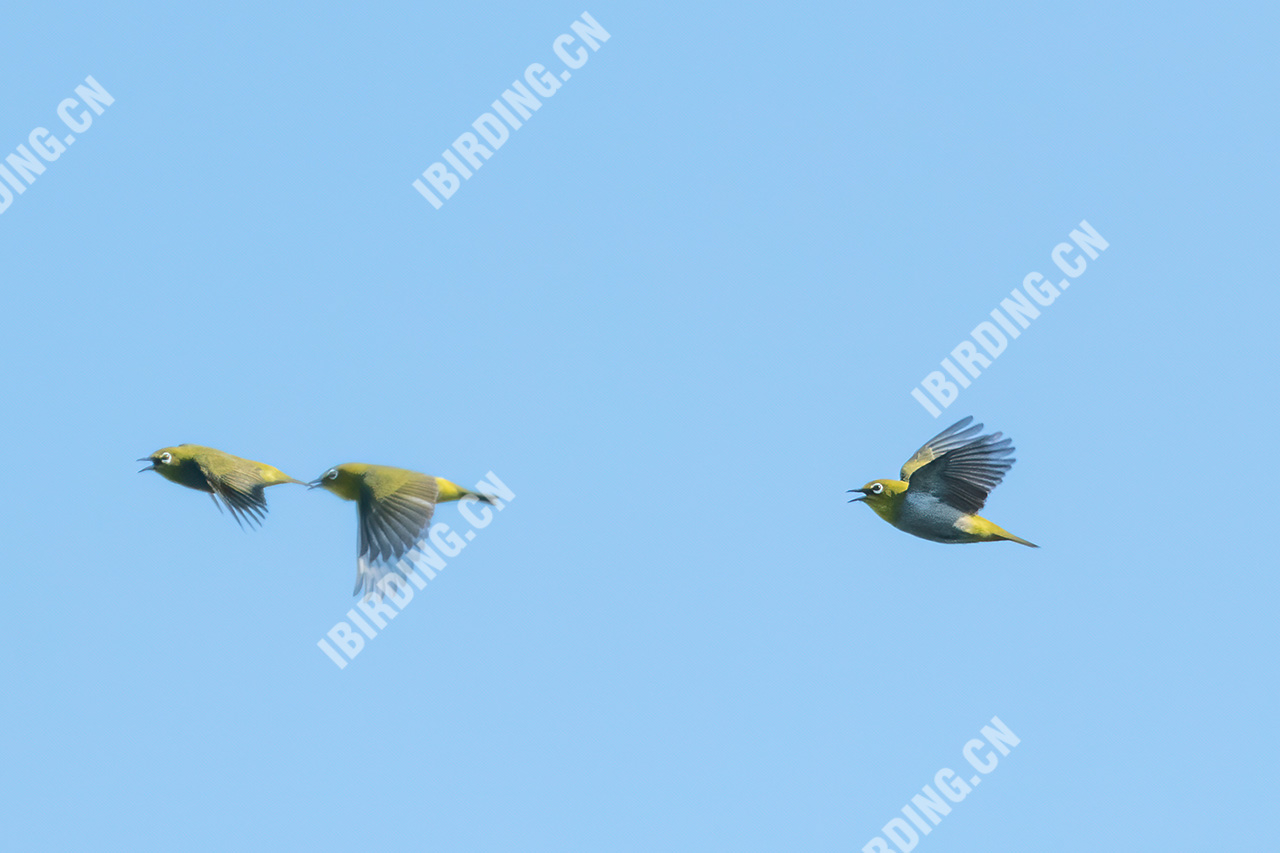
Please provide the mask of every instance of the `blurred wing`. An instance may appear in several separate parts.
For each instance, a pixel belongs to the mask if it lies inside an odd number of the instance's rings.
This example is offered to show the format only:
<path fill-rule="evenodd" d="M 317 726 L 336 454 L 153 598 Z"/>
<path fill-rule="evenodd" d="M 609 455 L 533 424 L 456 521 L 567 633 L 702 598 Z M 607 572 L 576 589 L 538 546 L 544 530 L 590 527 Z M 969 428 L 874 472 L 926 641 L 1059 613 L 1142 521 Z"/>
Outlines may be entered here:
<path fill-rule="evenodd" d="M 252 527 L 259 525 L 265 518 L 267 507 L 263 491 L 264 485 L 261 479 L 252 474 L 239 471 L 232 471 L 220 476 L 206 474 L 206 480 L 214 496 L 222 501 L 243 529 L 246 522 Z"/>
<path fill-rule="evenodd" d="M 972 416 L 967 416 L 946 429 L 928 441 L 902 466 L 900 480 L 909 481 L 913 472 L 949 451 L 963 446 L 981 431 L 983 424 L 968 426 L 973 420 Z"/>
<path fill-rule="evenodd" d="M 410 480 L 390 493 L 377 498 L 367 484 L 362 489 L 358 504 L 359 521 L 358 568 L 354 594 L 381 595 L 380 581 L 393 571 L 405 577 L 409 565 L 414 563 L 428 533 L 438 494 L 438 487 L 434 478 L 424 475 L 419 479 Z"/>
<path fill-rule="evenodd" d="M 982 508 L 989 493 L 1000 483 L 1015 461 L 1010 457 L 1014 450 L 1011 440 L 998 432 L 971 440 L 962 446 L 946 450 L 931 461 L 923 463 L 910 475 L 908 492 L 926 492 L 967 513 L 976 513 Z M 980 424 L 970 429 L 981 430 Z"/>

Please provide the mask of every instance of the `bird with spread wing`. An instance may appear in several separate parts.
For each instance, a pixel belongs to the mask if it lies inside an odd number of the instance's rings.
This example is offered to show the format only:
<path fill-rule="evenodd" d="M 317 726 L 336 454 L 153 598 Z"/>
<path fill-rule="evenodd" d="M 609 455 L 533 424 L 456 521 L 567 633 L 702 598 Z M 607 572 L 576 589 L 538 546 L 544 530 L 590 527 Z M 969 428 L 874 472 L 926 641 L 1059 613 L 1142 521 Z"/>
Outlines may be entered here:
<path fill-rule="evenodd" d="M 159 449 L 149 456 L 137 459 L 151 464 L 138 472 L 155 471 L 170 481 L 209 494 L 221 511 L 224 505 L 241 526 L 260 524 L 267 512 L 264 488 L 285 483 L 302 483 L 270 465 L 238 457 L 212 448 L 189 444 Z"/>
<path fill-rule="evenodd" d="M 964 418 L 931 439 L 904 464 L 898 480 L 886 479 L 873 480 L 861 488 L 848 491 L 863 493 L 849 502 L 864 502 L 883 519 L 901 530 L 921 538 L 942 543 L 969 543 L 1007 540 L 1031 547 L 1038 546 L 1007 531 L 989 520 L 978 515 L 991 491 L 998 485 L 1014 463 L 1012 440 L 999 433 L 980 435 L 984 425 L 972 423 L 973 417 Z"/>
<path fill-rule="evenodd" d="M 307 484 L 311 488 L 322 488 L 346 500 L 356 502 L 358 513 L 358 546 L 355 594 L 379 598 L 385 593 L 385 579 L 394 573 L 402 577 L 422 558 L 436 505 L 442 502 L 470 499 L 492 504 L 499 503 L 495 497 L 465 489 L 445 479 L 395 467 L 357 463 L 347 463 L 330 468 L 316 480 Z"/>

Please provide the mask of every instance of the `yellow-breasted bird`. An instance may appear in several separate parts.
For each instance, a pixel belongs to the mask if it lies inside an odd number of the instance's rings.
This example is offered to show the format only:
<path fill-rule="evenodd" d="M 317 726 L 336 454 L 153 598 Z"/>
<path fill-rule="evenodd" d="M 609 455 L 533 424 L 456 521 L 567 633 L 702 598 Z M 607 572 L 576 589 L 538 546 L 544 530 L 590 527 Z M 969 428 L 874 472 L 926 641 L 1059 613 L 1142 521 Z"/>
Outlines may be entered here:
<path fill-rule="evenodd" d="M 305 484 L 264 463 L 237 457 L 216 449 L 190 444 L 184 444 L 173 447 L 162 448 L 138 460 L 152 463 L 138 473 L 153 470 L 172 482 L 209 494 L 220 510 L 224 504 L 241 527 L 247 521 L 251 526 L 261 523 L 268 511 L 263 490 L 269 486 L 285 483 Z"/>
<path fill-rule="evenodd" d="M 330 468 L 316 480 L 307 484 L 311 488 L 321 487 L 348 501 L 356 501 L 358 512 L 358 568 L 354 594 L 381 595 L 384 591 L 381 582 L 391 572 L 404 573 L 398 566 L 402 559 L 411 565 L 421 556 L 419 549 L 425 544 L 435 507 L 438 503 L 470 497 L 493 505 L 497 498 L 465 489 L 447 480 L 400 468 L 356 463 L 347 463 Z"/>
<path fill-rule="evenodd" d="M 898 480 L 884 479 L 871 481 L 861 488 L 848 491 L 864 493 L 850 502 L 864 501 L 882 518 L 899 529 L 924 539 L 946 543 L 966 543 L 1008 540 L 1032 547 L 1038 546 L 1010 533 L 977 513 L 982 508 L 989 493 L 999 484 L 1014 462 L 1012 441 L 999 432 L 981 437 L 982 424 L 971 425 L 972 416 L 964 418 L 931 439 L 904 464 Z"/>

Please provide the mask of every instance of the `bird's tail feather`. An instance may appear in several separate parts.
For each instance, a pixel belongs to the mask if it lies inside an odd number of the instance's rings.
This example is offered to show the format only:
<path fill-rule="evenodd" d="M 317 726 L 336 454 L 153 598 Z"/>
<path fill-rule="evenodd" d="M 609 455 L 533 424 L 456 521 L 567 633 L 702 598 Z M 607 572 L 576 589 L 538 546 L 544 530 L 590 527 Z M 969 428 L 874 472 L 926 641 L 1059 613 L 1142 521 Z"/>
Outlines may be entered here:
<path fill-rule="evenodd" d="M 487 503 L 497 505 L 498 498 L 466 489 L 444 478 L 436 477 L 435 481 L 437 486 L 437 502 L 457 501 L 466 498 L 472 498 Z"/>
<path fill-rule="evenodd" d="M 292 483 L 307 486 L 307 482 L 299 480 L 281 472 L 277 471 L 276 474 L 264 475 L 262 485 L 266 487 L 288 483 Z"/>
<path fill-rule="evenodd" d="M 1006 531 L 1004 529 L 999 530 L 999 534 L 1003 539 L 1021 544 L 1033 548 L 1039 548 L 1039 546 Z"/>

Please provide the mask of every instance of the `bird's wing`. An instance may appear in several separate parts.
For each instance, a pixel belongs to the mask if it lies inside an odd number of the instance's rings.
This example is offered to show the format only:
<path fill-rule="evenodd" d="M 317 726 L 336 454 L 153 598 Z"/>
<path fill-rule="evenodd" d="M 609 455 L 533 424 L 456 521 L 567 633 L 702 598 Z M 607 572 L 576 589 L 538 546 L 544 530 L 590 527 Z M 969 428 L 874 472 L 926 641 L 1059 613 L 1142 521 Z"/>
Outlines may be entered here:
<path fill-rule="evenodd" d="M 902 466 L 900 480 L 908 481 L 913 472 L 949 451 L 962 446 L 968 442 L 981 431 L 983 424 L 969 425 L 973 420 L 972 416 L 967 416 L 932 438 L 916 451 L 914 455 Z"/>
<path fill-rule="evenodd" d="M 1014 451 L 1012 440 L 999 433 L 972 438 L 972 433 L 981 430 L 983 425 L 979 424 L 955 435 L 967 436 L 960 445 L 946 444 L 944 450 L 935 453 L 931 461 L 925 461 L 913 469 L 908 480 L 908 492 L 925 492 L 933 495 L 942 501 L 967 513 L 976 513 L 982 508 L 989 493 L 1000 483 L 1015 461 L 1010 456 Z M 938 436 L 941 438 L 967 422 L 967 418 Z M 935 439 L 918 453 L 917 457 L 934 443 Z M 953 442 L 957 439 L 953 436 L 946 441 Z"/>
<path fill-rule="evenodd" d="M 264 485 L 260 478 L 249 472 L 238 470 L 230 470 L 219 475 L 205 471 L 206 480 L 214 496 L 220 499 L 229 510 L 237 522 L 243 527 L 246 521 L 250 527 L 260 525 L 266 515 L 267 507 L 263 491 Z"/>
<path fill-rule="evenodd" d="M 428 533 L 438 494 L 438 485 L 433 477 L 422 475 L 404 482 L 388 493 L 379 494 L 366 482 L 362 488 L 358 502 L 359 527 L 358 548 L 358 570 L 354 593 L 381 595 L 380 581 L 394 570 L 404 576 L 407 569 L 400 564 L 405 560 L 413 564 L 417 555 L 415 549 L 423 545 Z"/>

